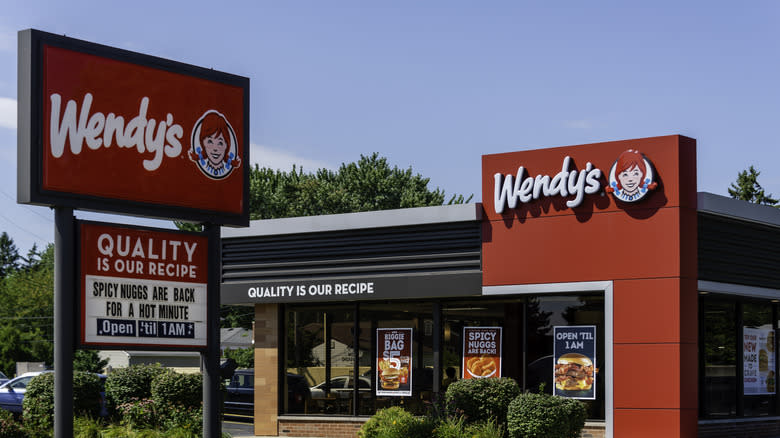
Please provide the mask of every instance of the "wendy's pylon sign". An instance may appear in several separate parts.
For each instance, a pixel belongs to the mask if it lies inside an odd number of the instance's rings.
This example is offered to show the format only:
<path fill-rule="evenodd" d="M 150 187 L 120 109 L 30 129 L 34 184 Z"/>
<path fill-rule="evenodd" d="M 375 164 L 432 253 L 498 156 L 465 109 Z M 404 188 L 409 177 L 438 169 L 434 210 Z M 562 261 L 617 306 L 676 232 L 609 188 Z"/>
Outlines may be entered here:
<path fill-rule="evenodd" d="M 231 225 L 248 225 L 249 79 L 237 76 L 37 31 L 20 32 L 19 115 L 19 202 L 69 207 Z"/>

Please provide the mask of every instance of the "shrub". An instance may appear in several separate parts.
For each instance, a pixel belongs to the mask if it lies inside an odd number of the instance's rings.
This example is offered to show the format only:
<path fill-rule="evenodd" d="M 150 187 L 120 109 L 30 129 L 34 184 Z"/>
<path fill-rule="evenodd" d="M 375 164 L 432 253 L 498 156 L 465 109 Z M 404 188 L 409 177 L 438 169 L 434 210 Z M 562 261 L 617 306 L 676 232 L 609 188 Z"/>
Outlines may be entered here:
<path fill-rule="evenodd" d="M 415 427 L 412 423 L 420 422 L 412 414 L 399 407 L 390 407 L 376 412 L 361 428 L 358 433 L 359 438 L 410 438 L 406 431 Z"/>
<path fill-rule="evenodd" d="M 101 438 L 101 432 L 104 426 L 101 421 L 102 420 L 85 417 L 75 417 L 73 426 L 74 434 L 74 438 Z"/>
<path fill-rule="evenodd" d="M 23 402 L 23 415 L 25 426 L 31 430 L 39 432 L 47 431 L 53 427 L 54 403 L 54 373 L 44 373 L 32 379 L 27 386 Z M 100 395 L 101 387 L 99 377 L 93 373 L 81 372 L 75 372 L 73 376 L 73 406 L 74 414 L 78 416 L 85 416 L 98 417 L 100 413 Z"/>
<path fill-rule="evenodd" d="M 578 438 L 585 424 L 587 413 L 584 403 L 577 400 L 545 394 L 524 393 L 511 402 L 507 415 L 508 431 L 512 438 Z"/>
<path fill-rule="evenodd" d="M 465 436 L 469 438 L 500 438 L 505 436 L 505 429 L 502 425 L 503 421 L 501 422 L 494 420 L 488 420 L 490 421 L 471 424 L 466 427 L 466 432 Z"/>
<path fill-rule="evenodd" d="M 441 420 L 435 427 L 433 437 L 438 438 L 462 438 L 466 437 L 465 432 L 465 422 L 462 416 L 457 416 Z"/>
<path fill-rule="evenodd" d="M 0 438 L 21 438 L 25 437 L 24 431 L 19 423 L 15 421 L 15 419 L 12 413 L 6 410 L 0 409 Z"/>
<path fill-rule="evenodd" d="M 163 404 L 155 402 L 156 407 L 162 421 L 162 429 L 168 432 L 165 436 L 171 436 L 176 434 L 180 436 L 189 436 L 198 437 L 202 436 L 203 416 L 202 404 L 200 402 L 195 406 L 185 406 L 177 404 Z"/>
<path fill-rule="evenodd" d="M 474 423 L 495 421 L 499 427 L 506 423 L 508 405 L 521 393 L 519 387 L 513 379 L 504 377 L 503 378 L 467 379 L 460 380 L 450 384 L 445 395 L 446 405 L 450 415 L 462 415 L 467 423 Z"/>
<path fill-rule="evenodd" d="M 157 404 L 178 404 L 187 407 L 195 407 L 200 406 L 202 399 L 202 378 L 201 374 L 183 374 L 172 372 L 158 374 L 153 380 L 151 386 L 151 397 Z"/>
<path fill-rule="evenodd" d="M 109 409 L 113 411 L 115 407 L 136 400 L 146 399 L 151 397 L 151 387 L 152 381 L 158 374 L 170 372 L 158 364 L 154 365 L 133 365 L 126 368 L 115 369 L 106 379 L 105 390 L 107 400 L 109 404 Z"/>
<path fill-rule="evenodd" d="M 74 414 L 78 416 L 85 416 L 95 418 L 100 417 L 101 405 L 101 398 L 100 394 L 103 389 L 98 375 L 90 372 L 79 372 L 74 372 L 73 379 L 74 407 Z"/>
<path fill-rule="evenodd" d="M 138 429 L 155 427 L 157 422 L 157 418 L 155 413 L 154 404 L 151 399 L 143 399 L 130 401 L 117 406 L 117 410 L 121 416 L 120 423 L 125 426 Z"/>

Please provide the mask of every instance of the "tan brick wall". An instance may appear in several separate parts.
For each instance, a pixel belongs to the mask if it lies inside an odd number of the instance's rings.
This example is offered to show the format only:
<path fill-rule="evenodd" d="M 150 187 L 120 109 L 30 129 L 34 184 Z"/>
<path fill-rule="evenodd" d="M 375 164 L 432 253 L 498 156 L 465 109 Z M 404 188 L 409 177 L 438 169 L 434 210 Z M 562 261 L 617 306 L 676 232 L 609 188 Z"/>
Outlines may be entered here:
<path fill-rule="evenodd" d="M 278 402 L 278 306 L 274 304 L 256 304 L 255 309 L 255 316 L 254 339 L 255 344 L 254 405 L 254 426 L 256 435 L 269 435 L 274 436 L 278 434 L 277 422 Z"/>
<path fill-rule="evenodd" d="M 600 425 L 587 425 L 582 431 L 580 436 L 583 438 L 605 438 L 606 434 L 605 427 Z"/>

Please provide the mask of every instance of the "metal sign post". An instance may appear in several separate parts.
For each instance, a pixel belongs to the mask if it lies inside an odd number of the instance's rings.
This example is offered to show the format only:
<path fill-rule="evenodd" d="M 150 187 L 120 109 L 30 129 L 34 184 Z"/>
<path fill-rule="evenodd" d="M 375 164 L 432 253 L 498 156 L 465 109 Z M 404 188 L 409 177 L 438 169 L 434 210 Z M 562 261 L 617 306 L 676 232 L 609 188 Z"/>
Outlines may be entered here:
<path fill-rule="evenodd" d="M 221 425 L 219 419 L 220 395 L 219 391 L 220 383 L 220 371 L 219 366 L 220 350 L 219 345 L 220 341 L 219 320 L 219 291 L 221 263 L 221 243 L 220 226 L 213 224 L 206 224 L 204 228 L 208 235 L 209 242 L 208 281 L 208 288 L 207 313 L 209 317 L 207 326 L 208 336 L 207 351 L 201 354 L 203 373 L 203 429 L 204 437 L 217 438 L 221 436 Z"/>
<path fill-rule="evenodd" d="M 74 348 L 74 328 L 76 324 L 74 318 L 76 297 L 74 292 L 75 278 L 75 226 L 73 210 L 69 208 L 57 207 L 55 211 L 55 260 L 54 283 L 54 366 L 55 370 L 54 381 L 54 437 L 69 437 L 73 435 L 73 370 Z"/>

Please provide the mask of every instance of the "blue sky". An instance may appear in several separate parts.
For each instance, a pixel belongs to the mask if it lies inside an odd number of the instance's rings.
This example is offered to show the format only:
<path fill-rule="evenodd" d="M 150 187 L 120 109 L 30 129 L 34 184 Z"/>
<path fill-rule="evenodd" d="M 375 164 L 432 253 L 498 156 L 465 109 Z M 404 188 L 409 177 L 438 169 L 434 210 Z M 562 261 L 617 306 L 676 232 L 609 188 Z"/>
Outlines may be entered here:
<path fill-rule="evenodd" d="M 376 151 L 396 165 L 431 177 L 431 186 L 480 198 L 480 158 L 482 154 L 672 134 L 686 135 L 698 140 L 698 189 L 724 195 L 737 173 L 753 163 L 761 172 L 759 180 L 769 193 L 780 196 L 780 74 L 780 5 L 777 1 L 725 2 L 551 2 L 496 1 L 359 1 L 113 2 L 6 0 L 0 20 L 0 163 L 10 171 L 0 175 L 0 228 L 12 236 L 23 254 L 36 242 L 39 246 L 53 240 L 53 214 L 48 208 L 16 205 L 16 34 L 20 29 L 33 28 L 250 77 L 251 83 L 251 120 L 252 162 L 288 169 L 294 161 L 308 169 L 337 166 Z M 81 213 L 78 217 L 102 218 Z"/>

